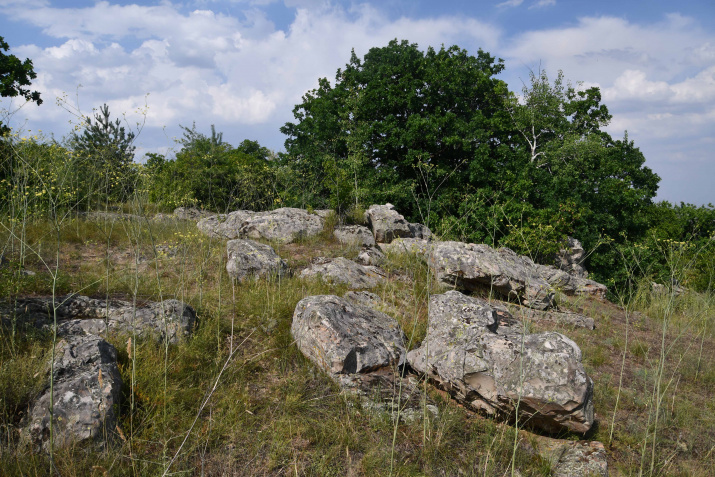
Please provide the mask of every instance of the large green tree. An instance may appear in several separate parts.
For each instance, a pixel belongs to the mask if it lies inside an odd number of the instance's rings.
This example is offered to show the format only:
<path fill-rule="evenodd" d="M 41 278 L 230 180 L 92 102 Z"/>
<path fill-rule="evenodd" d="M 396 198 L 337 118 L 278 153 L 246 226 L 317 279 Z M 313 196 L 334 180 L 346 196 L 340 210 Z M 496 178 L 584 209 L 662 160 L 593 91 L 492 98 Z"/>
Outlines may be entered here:
<path fill-rule="evenodd" d="M 348 64 L 338 71 L 333 86 L 324 78 L 320 80 L 318 88 L 307 93 L 294 109 L 295 123 L 288 123 L 280 130 L 287 135 L 286 150 L 297 168 L 311 180 L 322 176 L 323 189 L 317 192 L 330 195 L 341 182 L 368 201 L 391 201 L 409 215 L 415 215 L 420 202 L 434 196 L 434 191 L 441 186 L 441 198 L 463 183 L 466 176 L 460 174 L 476 156 L 489 156 L 496 143 L 493 139 L 507 115 L 501 104 L 507 92 L 506 84 L 494 77 L 503 69 L 503 63 L 481 50 L 474 56 L 456 46 L 420 51 L 415 43 L 393 40 L 386 47 L 370 49 L 362 60 L 353 53 Z M 347 171 L 342 179 L 335 170 Z M 436 201 L 448 208 L 445 201 Z"/>
<path fill-rule="evenodd" d="M 31 90 L 27 88 L 31 84 L 31 80 L 36 79 L 36 74 L 34 70 L 32 61 L 29 58 L 22 61 L 14 55 L 7 55 L 3 52 L 9 51 L 9 44 L 5 42 L 3 37 L 0 37 L 0 97 L 22 97 L 26 100 L 40 105 L 42 102 L 39 92 Z M 6 133 L 9 129 L 7 126 L 0 123 L 0 133 Z"/>

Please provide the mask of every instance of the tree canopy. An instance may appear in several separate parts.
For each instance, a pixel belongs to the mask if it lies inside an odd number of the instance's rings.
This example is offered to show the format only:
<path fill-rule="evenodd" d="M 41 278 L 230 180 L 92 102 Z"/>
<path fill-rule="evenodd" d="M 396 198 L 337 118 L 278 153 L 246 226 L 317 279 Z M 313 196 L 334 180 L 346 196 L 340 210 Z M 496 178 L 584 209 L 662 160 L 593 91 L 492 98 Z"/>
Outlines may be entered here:
<path fill-rule="evenodd" d="M 43 102 L 38 91 L 32 91 L 26 87 L 31 85 L 31 80 L 36 79 L 36 74 L 34 70 L 32 61 L 29 58 L 22 61 L 14 55 L 7 55 L 2 51 L 9 51 L 9 46 L 0 35 L 0 97 L 22 97 L 28 101 L 34 102 L 39 105 Z M 0 123 L 0 134 L 8 131 L 7 126 Z"/>
<path fill-rule="evenodd" d="M 295 121 L 287 123 L 280 129 L 286 136 L 287 159 L 313 187 L 315 206 L 327 197 L 331 206 L 392 202 L 410 218 L 424 220 L 425 211 L 433 211 L 432 225 L 444 236 L 497 245 L 504 243 L 537 256 L 523 236 L 514 241 L 512 224 L 534 228 L 535 241 L 548 231 L 556 240 L 573 233 L 588 247 L 595 247 L 604 237 L 637 236 L 648 228 L 643 212 L 652 204 L 660 178 L 644 165 L 644 156 L 627 136 L 616 141 L 604 129 L 612 118 L 597 88 L 580 89 L 565 83 L 561 71 L 552 84 L 545 71 L 533 72 L 520 97 L 508 90 L 506 83 L 497 78 L 505 63 L 480 49 L 475 56 L 456 46 L 421 51 L 416 44 L 394 40 L 384 47 L 373 48 L 361 59 L 353 52 L 347 65 L 338 70 L 333 84 L 321 77 L 317 88 L 308 92 L 293 110 Z M 602 257 L 593 261 L 596 268 L 609 266 L 611 259 Z"/>

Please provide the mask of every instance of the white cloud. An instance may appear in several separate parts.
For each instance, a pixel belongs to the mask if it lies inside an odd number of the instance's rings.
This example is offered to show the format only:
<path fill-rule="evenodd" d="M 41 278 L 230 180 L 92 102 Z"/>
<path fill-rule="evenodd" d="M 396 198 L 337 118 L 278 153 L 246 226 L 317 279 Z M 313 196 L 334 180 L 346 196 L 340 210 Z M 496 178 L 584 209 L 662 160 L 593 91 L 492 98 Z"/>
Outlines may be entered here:
<path fill-rule="evenodd" d="M 550 6 L 554 6 L 556 4 L 556 0 L 538 0 L 537 2 L 533 4 L 529 7 L 530 9 L 537 8 L 541 8 Z"/>

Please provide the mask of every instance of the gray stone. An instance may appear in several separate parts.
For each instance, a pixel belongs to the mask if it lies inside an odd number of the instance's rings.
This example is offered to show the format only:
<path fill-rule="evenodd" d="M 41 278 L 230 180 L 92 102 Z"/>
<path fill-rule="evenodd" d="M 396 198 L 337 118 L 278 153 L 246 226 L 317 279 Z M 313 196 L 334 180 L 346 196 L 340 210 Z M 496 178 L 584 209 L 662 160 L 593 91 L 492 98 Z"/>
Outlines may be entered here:
<path fill-rule="evenodd" d="M 307 268 L 300 273 L 301 278 L 308 278 L 319 277 L 329 282 L 345 284 L 354 289 L 367 288 L 373 288 L 377 286 L 385 280 L 385 274 L 379 267 L 360 265 L 343 257 L 331 258 L 327 258 L 319 257 Z"/>
<path fill-rule="evenodd" d="M 53 384 L 53 392 L 51 397 L 49 385 L 32 404 L 26 423 L 21 432 L 22 439 L 37 449 L 43 448 L 47 450 L 50 443 L 50 422 L 52 422 L 54 446 L 62 447 L 85 442 L 101 444 L 111 441 L 117 422 L 116 410 L 121 398 L 122 380 L 116 363 L 117 355 L 114 347 L 96 335 L 79 333 L 67 336 L 57 342 L 54 359 Z M 49 413 L 51 404 L 53 412 Z"/>
<path fill-rule="evenodd" d="M 430 240 L 433 235 L 430 229 L 426 226 L 422 224 L 416 223 L 410 223 L 409 226 L 411 234 L 410 237 L 417 239 Z"/>
<path fill-rule="evenodd" d="M 341 244 L 362 247 L 362 246 L 371 247 L 375 247 L 375 240 L 370 230 L 366 227 L 358 225 L 351 225 L 347 226 L 343 226 L 337 227 L 334 231 L 334 235 Z"/>
<path fill-rule="evenodd" d="M 425 257 L 426 258 L 429 254 L 433 246 L 438 243 L 418 238 L 398 238 L 387 244 L 381 244 L 380 247 L 383 252 L 394 255 L 407 254 L 413 254 Z"/>
<path fill-rule="evenodd" d="M 551 266 L 537 265 L 536 269 L 538 274 L 547 281 L 552 288 L 570 296 L 576 295 L 579 296 L 589 296 L 603 300 L 606 300 L 607 287 L 604 285 L 589 279 L 577 276 Z"/>
<path fill-rule="evenodd" d="M 608 477 L 608 471 L 607 455 L 604 445 L 597 441 L 572 441 L 539 436 L 531 435 L 528 440 L 522 441 L 521 446 L 525 451 L 531 454 L 537 454 L 543 459 L 547 460 L 551 467 L 551 475 L 555 477 Z"/>
<path fill-rule="evenodd" d="M 152 336 L 170 343 L 176 343 L 190 335 L 194 329 L 196 318 L 194 310 L 189 306 L 175 299 L 171 299 L 158 302 L 138 303 L 136 307 L 129 301 L 95 299 L 79 295 L 57 297 L 55 309 L 52 299 L 44 297 L 20 299 L 14 305 L 14 310 L 2 313 L 3 323 L 7 323 L 11 315 L 20 322 L 39 328 L 48 327 L 53 324 L 55 313 L 58 321 L 58 333 L 62 335 L 70 335 L 78 333 L 87 333 L 102 334 L 108 331 L 117 331 L 131 334 L 135 333 L 139 336 Z"/>
<path fill-rule="evenodd" d="M 335 215 L 335 211 L 332 209 L 313 209 L 313 214 L 317 215 L 322 218 L 326 219 L 332 215 Z"/>
<path fill-rule="evenodd" d="M 227 214 L 221 214 L 205 217 L 198 221 L 197 226 L 199 230 L 210 237 L 224 239 L 233 239 L 241 237 L 241 228 L 246 220 L 255 214 L 255 212 L 243 210 L 238 210 Z"/>
<path fill-rule="evenodd" d="M 272 211 L 255 213 L 245 220 L 240 230 L 240 236 L 244 238 L 257 239 L 264 239 L 280 243 L 288 243 L 318 235 L 323 231 L 324 219 L 320 216 L 302 209 L 294 208 L 282 208 Z"/>
<path fill-rule="evenodd" d="M 364 213 L 365 220 L 371 229 L 376 242 L 381 243 L 388 243 L 399 237 L 411 237 L 412 233 L 410 225 L 404 218 L 404 217 L 395 210 L 393 205 L 388 203 L 384 205 L 371 205 L 369 209 Z"/>
<path fill-rule="evenodd" d="M 556 255 L 554 263 L 554 266 L 574 276 L 582 278 L 588 278 L 588 273 L 585 269 L 582 264 L 585 259 L 585 251 L 580 241 L 572 237 L 568 237 L 565 246 Z"/>
<path fill-rule="evenodd" d="M 385 368 L 391 370 L 405 363 L 405 337 L 396 320 L 388 315 L 337 296 L 327 295 L 306 297 L 298 303 L 294 311 L 291 333 L 300 351 L 319 367 L 334 376 L 341 374 L 369 373 Z"/>
<path fill-rule="evenodd" d="M 361 250 L 356 260 L 358 264 L 369 266 L 379 266 L 383 263 L 385 259 L 385 255 L 378 248 L 372 247 L 368 247 Z"/>
<path fill-rule="evenodd" d="M 285 261 L 280 258 L 271 246 L 250 240 L 237 239 L 228 241 L 227 246 L 228 258 L 226 268 L 230 277 L 242 282 L 248 279 L 256 279 L 262 277 L 283 277 L 289 273 L 289 268 Z"/>
<path fill-rule="evenodd" d="M 173 215 L 176 219 L 183 220 L 188 220 L 197 221 L 203 218 L 215 215 L 211 213 L 212 212 L 191 207 L 189 208 L 183 207 L 179 207 L 174 210 Z"/>
<path fill-rule="evenodd" d="M 495 249 L 483 244 L 470 244 L 449 241 L 435 243 L 427 260 L 437 279 L 443 283 L 463 290 L 472 291 L 490 287 L 510 299 L 517 300 L 522 304 L 537 309 L 546 309 L 553 305 L 554 292 L 551 286 L 539 273 L 539 267 L 527 257 L 520 256 L 508 248 Z"/>
<path fill-rule="evenodd" d="M 470 409 L 513 417 L 518 402 L 519 420 L 552 433 L 567 430 L 583 433 L 590 429 L 594 420 L 593 397 L 593 382 L 586 374 L 581 361 L 581 351 L 575 343 L 562 334 L 550 332 L 525 335 L 522 325 L 509 316 L 502 318 L 503 311 L 499 313 L 485 301 L 467 296 L 453 290 L 445 294 L 432 296 L 430 300 L 429 325 L 426 339 L 419 348 L 408 353 L 408 360 L 411 366 L 447 391 L 456 399 Z"/>

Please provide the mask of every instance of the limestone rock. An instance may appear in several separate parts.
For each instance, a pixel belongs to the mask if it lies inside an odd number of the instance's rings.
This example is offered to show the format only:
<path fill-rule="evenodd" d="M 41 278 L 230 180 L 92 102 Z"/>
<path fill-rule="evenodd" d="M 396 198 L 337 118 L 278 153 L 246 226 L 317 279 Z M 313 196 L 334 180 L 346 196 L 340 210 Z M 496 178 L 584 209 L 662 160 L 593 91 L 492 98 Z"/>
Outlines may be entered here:
<path fill-rule="evenodd" d="M 281 277 L 287 275 L 289 271 L 288 266 L 285 261 L 280 258 L 272 247 L 268 245 L 249 240 L 236 239 L 227 242 L 228 261 L 226 266 L 229 276 L 241 282 L 251 278 L 255 279 L 261 277 Z"/>
<path fill-rule="evenodd" d="M 331 259 L 327 258 L 319 257 L 307 268 L 301 272 L 301 278 L 310 278 L 318 276 L 327 281 L 338 283 L 343 283 L 354 289 L 367 288 L 374 288 L 384 281 L 385 277 L 385 273 L 377 267 L 360 265 L 343 257 L 339 257 Z"/>
<path fill-rule="evenodd" d="M 127 333 L 135 333 L 139 336 L 152 336 L 170 343 L 177 343 L 183 338 L 190 336 L 195 326 L 196 314 L 191 307 L 178 300 L 170 299 L 159 302 L 138 303 L 135 307 L 131 302 L 119 300 L 102 300 L 79 295 L 57 297 L 55 309 L 51 298 L 28 298 L 18 300 L 13 311 L 15 318 L 19 321 L 38 328 L 49 326 L 53 323 L 55 312 L 58 320 L 58 332 L 61 336 L 82 333 L 102 334 L 108 331 L 117 331 Z M 8 319 L 3 311 L 3 323 Z"/>
<path fill-rule="evenodd" d="M 325 295 L 307 297 L 298 303 L 294 311 L 291 333 L 300 351 L 318 366 L 332 375 L 363 373 L 373 372 L 385 368 L 390 369 L 405 364 L 405 337 L 396 320 L 381 312 L 336 296 Z"/>
<path fill-rule="evenodd" d="M 173 214 L 174 218 L 181 220 L 188 220 L 197 221 L 203 218 L 213 215 L 211 212 L 191 207 L 189 208 L 183 207 L 179 207 L 174 210 Z"/>
<path fill-rule="evenodd" d="M 567 295 L 591 296 L 602 300 L 606 300 L 607 287 L 604 285 L 589 279 L 577 276 L 551 266 L 537 265 L 537 273 L 550 284 L 553 289 L 558 290 Z"/>
<path fill-rule="evenodd" d="M 570 274 L 580 278 L 588 278 L 588 273 L 585 269 L 582 264 L 585 259 L 585 251 L 580 241 L 572 237 L 568 237 L 565 246 L 556 254 L 554 266 Z"/>
<path fill-rule="evenodd" d="M 375 246 L 375 240 L 370 230 L 366 227 L 358 225 L 351 225 L 349 226 L 343 226 L 337 227 L 334 231 L 334 235 L 341 244 L 347 245 L 373 247 Z"/>
<path fill-rule="evenodd" d="M 495 249 L 483 244 L 469 244 L 458 242 L 447 241 L 434 243 L 428 263 L 439 281 L 462 290 L 474 291 L 479 288 L 492 287 L 498 292 L 509 298 L 518 300 L 521 304 L 538 309 L 546 309 L 553 305 L 554 292 L 551 286 L 539 273 L 539 267 L 527 257 L 520 256 L 508 248 Z"/>
<path fill-rule="evenodd" d="M 385 255 L 378 248 L 374 247 L 367 247 L 362 249 L 358 256 L 356 260 L 358 264 L 369 266 L 378 266 L 382 264 L 385 259 Z"/>
<path fill-rule="evenodd" d="M 410 223 L 409 226 L 411 234 L 410 235 L 411 238 L 426 240 L 431 240 L 433 235 L 430 229 L 426 226 L 422 224 L 416 223 Z"/>
<path fill-rule="evenodd" d="M 371 205 L 364 215 L 365 220 L 371 229 L 376 242 L 383 243 L 388 243 L 399 237 L 411 237 L 412 233 L 410 225 L 404 218 L 404 217 L 395 210 L 393 205 L 388 203 L 384 205 Z"/>
<path fill-rule="evenodd" d="M 281 243 L 289 243 L 299 239 L 315 236 L 322 232 L 324 225 L 324 219 L 320 216 L 302 209 L 294 208 L 281 208 L 271 211 L 254 213 L 245 220 L 240 230 L 240 237 L 252 239 L 264 239 Z"/>
<path fill-rule="evenodd" d="M 254 215 L 255 213 L 251 211 L 242 210 L 238 210 L 227 214 L 221 214 L 205 217 L 198 221 L 197 226 L 199 230 L 210 237 L 224 239 L 233 239 L 241 237 L 240 232 L 245 220 Z"/>
<path fill-rule="evenodd" d="M 532 435 L 527 440 L 522 442 L 521 446 L 527 453 L 537 454 L 550 463 L 553 477 L 580 477 L 584 476 L 597 477 L 609 477 L 606 451 L 604 445 L 597 441 L 572 441 Z"/>
<path fill-rule="evenodd" d="M 416 238 L 398 238 L 387 244 L 381 244 L 380 247 L 383 252 L 396 255 L 405 254 L 415 254 L 426 258 L 429 254 L 431 249 L 437 242 L 432 242 L 424 239 Z"/>
<path fill-rule="evenodd" d="M 519 417 L 530 425 L 552 432 L 567 430 L 583 433 L 590 429 L 594 421 L 593 399 L 593 382 L 586 374 L 581 361 L 581 351 L 575 343 L 560 333 L 523 334 L 523 327 L 508 315 L 505 325 L 498 312 L 485 301 L 467 296 L 454 290 L 445 294 L 432 296 L 430 300 L 429 326 L 426 338 L 421 347 L 408 353 L 408 361 L 415 370 L 426 375 L 467 407 L 491 414 L 514 415 L 515 402 L 519 401 Z"/>
<path fill-rule="evenodd" d="M 36 449 L 43 448 L 47 450 L 49 445 L 50 421 L 52 420 L 54 445 L 61 447 L 89 441 L 99 444 L 111 440 L 116 424 L 117 417 L 115 412 L 121 397 L 122 380 L 116 363 L 117 355 L 115 348 L 97 335 L 79 333 L 67 336 L 57 342 L 54 360 L 52 416 L 49 410 L 51 403 L 49 385 L 33 403 L 26 423 L 21 433 L 22 440 L 32 444 Z"/>

